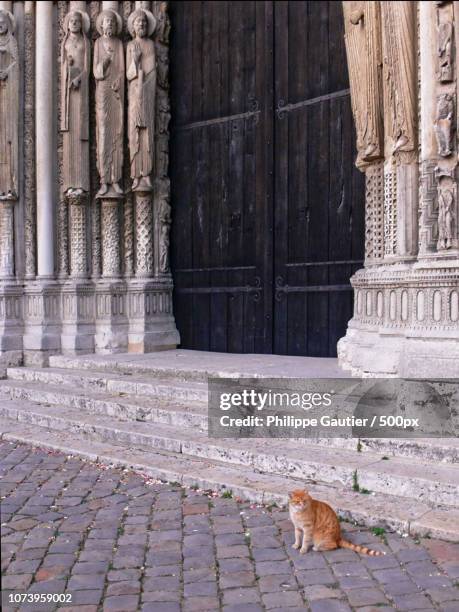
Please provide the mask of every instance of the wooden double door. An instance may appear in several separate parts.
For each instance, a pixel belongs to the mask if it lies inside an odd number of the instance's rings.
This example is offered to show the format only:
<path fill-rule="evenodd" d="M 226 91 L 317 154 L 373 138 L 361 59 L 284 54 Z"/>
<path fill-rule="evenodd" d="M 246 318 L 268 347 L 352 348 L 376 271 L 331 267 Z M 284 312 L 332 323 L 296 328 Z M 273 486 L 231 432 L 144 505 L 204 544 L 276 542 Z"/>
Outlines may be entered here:
<path fill-rule="evenodd" d="M 364 180 L 354 166 L 354 136 L 344 44 L 341 2 L 305 1 L 245 1 L 237 2 L 171 2 L 171 75 L 172 121 L 171 166 L 173 219 L 172 228 L 172 270 L 175 284 L 174 309 L 183 348 L 229 352 L 249 352 L 320 356 L 336 356 L 336 341 L 343 335 L 352 313 L 352 291 L 348 279 L 362 264 L 364 245 Z"/>

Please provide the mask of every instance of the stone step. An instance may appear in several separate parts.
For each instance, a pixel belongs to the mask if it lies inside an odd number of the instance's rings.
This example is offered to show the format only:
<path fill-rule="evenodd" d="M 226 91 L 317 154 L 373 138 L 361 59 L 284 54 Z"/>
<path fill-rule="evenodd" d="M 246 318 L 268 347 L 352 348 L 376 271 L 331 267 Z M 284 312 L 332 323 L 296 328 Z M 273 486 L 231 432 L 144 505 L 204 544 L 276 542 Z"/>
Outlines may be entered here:
<path fill-rule="evenodd" d="M 423 462 L 395 457 L 387 461 L 375 454 L 352 451 L 345 449 L 323 448 L 313 444 L 300 443 L 290 440 L 242 439 L 209 439 L 205 433 L 189 428 L 179 429 L 164 424 L 132 421 L 123 422 L 110 417 L 86 413 L 82 414 L 80 410 L 58 406 L 42 406 L 25 401 L 5 400 L 0 403 L 0 415 L 6 418 L 41 427 L 78 434 L 85 438 L 122 445 L 129 448 L 141 446 L 154 450 L 160 449 L 202 459 L 222 461 L 227 464 L 245 466 L 263 473 L 294 477 L 327 484 L 337 485 L 351 489 L 357 482 L 361 489 L 379 493 L 390 493 L 431 504 L 458 505 L 459 495 L 459 466 Z"/>
<path fill-rule="evenodd" d="M 91 414 L 103 415 L 125 421 L 136 421 L 161 423 L 179 428 L 188 427 L 193 427 L 203 431 L 207 429 L 207 409 L 199 402 L 187 402 L 186 405 L 179 402 L 172 402 L 163 398 L 149 398 L 142 396 L 132 396 L 121 393 L 117 395 L 112 393 L 98 392 L 87 390 L 81 395 L 63 386 L 30 382 L 22 382 L 15 380 L 0 380 L 0 393 L 8 395 L 11 399 L 24 400 L 41 404 L 54 405 L 86 411 Z"/>
<path fill-rule="evenodd" d="M 150 376 L 139 374 L 134 377 L 126 374 L 110 375 L 103 371 L 76 370 L 61 368 L 8 368 L 8 381 L 0 381 L 0 387 L 14 398 L 21 398 L 42 403 L 57 404 L 84 409 L 92 413 L 105 414 L 124 420 L 150 421 L 182 427 L 197 427 L 202 430 L 207 429 L 207 392 L 205 383 L 187 382 L 170 379 L 151 380 Z M 410 439 L 367 438 L 359 440 L 361 453 L 370 452 L 392 457 L 411 457 L 426 461 L 449 463 L 459 463 L 459 439 L 426 438 Z M 310 439 L 305 443 L 334 448 L 356 449 L 358 441 L 354 439 L 331 438 Z M 77 394 L 76 389 L 85 389 L 84 395 Z"/>
<path fill-rule="evenodd" d="M 207 384 L 202 382 L 186 382 L 178 380 L 155 378 L 150 375 L 136 374 L 135 377 L 129 374 L 122 374 L 90 370 L 71 370 L 60 368 L 7 368 L 7 379 L 30 382 L 36 382 L 54 385 L 61 385 L 75 389 L 96 390 L 119 394 L 154 397 L 181 402 L 202 402 L 207 404 L 208 395 L 207 390 Z"/>
<path fill-rule="evenodd" d="M 145 354 L 90 355 L 80 356 L 54 356 L 50 358 L 50 366 L 59 368 L 96 370 L 130 374 L 147 374 L 161 378 L 169 377 L 186 381 L 197 381 L 206 382 L 209 377 L 256 378 L 349 378 L 349 374 L 340 369 L 336 358 L 319 358 L 278 355 L 236 354 L 177 349 Z"/>
<path fill-rule="evenodd" d="M 127 449 L 122 446 L 94 440 L 84 440 L 81 436 L 69 431 L 59 431 L 41 426 L 32 425 L 0 417 L 0 429 L 3 439 L 25 443 L 42 448 L 60 451 L 101 463 L 133 469 L 153 478 L 179 483 L 184 485 L 220 491 L 230 491 L 235 495 L 256 503 L 275 503 L 283 505 L 287 500 L 287 491 L 306 485 L 313 496 L 329 503 L 344 519 L 368 526 L 375 526 L 398 531 L 420 537 L 429 536 L 459 543 L 459 511 L 453 508 L 427 504 L 417 499 L 408 499 L 389 494 L 363 495 L 342 487 L 309 483 L 294 477 L 260 473 L 245 466 L 230 465 L 218 461 L 186 456 L 178 453 L 141 448 Z"/>

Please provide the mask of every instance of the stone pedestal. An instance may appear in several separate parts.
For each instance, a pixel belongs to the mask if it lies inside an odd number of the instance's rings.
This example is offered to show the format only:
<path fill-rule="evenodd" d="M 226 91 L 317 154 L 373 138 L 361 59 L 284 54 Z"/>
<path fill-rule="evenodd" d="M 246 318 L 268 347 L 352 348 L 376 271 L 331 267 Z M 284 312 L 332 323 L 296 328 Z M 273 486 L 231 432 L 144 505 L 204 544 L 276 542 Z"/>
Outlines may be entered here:
<path fill-rule="evenodd" d="M 23 349 L 24 353 L 24 364 L 44 366 L 48 364 L 49 356 L 60 353 L 61 347 L 60 329 L 61 321 L 61 300 L 59 283 L 55 281 L 38 280 L 25 284 L 23 295 L 24 323 Z"/>
<path fill-rule="evenodd" d="M 99 280 L 95 286 L 95 352 L 99 354 L 103 354 L 127 352 L 128 348 L 128 323 L 126 285 L 124 281 L 109 281 Z"/>
<path fill-rule="evenodd" d="M 150 280 L 134 279 L 128 282 L 128 301 L 129 323 L 128 351 L 134 353 L 143 353 L 160 350 L 174 349 L 180 342 L 180 337 L 175 325 L 172 307 L 172 279 L 154 279 Z"/>
<path fill-rule="evenodd" d="M 23 346 L 22 337 L 23 330 L 22 315 L 22 286 L 14 282 L 8 283 L 0 282 L 0 355 L 5 356 L 19 362 L 22 358 L 22 350 Z"/>
<path fill-rule="evenodd" d="M 62 314 L 61 345 L 62 353 L 67 354 L 80 354 L 93 353 L 95 346 L 94 333 L 95 335 L 95 292 L 93 283 L 87 280 L 69 280 L 61 285 L 61 302 Z"/>

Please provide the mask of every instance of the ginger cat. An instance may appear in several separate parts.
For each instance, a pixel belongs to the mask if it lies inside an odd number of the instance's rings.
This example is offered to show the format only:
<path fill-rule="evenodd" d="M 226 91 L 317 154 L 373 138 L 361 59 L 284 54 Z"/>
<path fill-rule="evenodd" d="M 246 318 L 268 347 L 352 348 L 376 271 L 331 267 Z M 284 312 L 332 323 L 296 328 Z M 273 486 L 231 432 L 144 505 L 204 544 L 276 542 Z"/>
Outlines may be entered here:
<path fill-rule="evenodd" d="M 375 556 L 386 554 L 342 539 L 340 524 L 337 516 L 333 509 L 326 503 L 312 498 L 306 490 L 293 490 L 289 495 L 289 514 L 295 528 L 295 542 L 292 547 L 300 550 L 301 554 L 307 553 L 310 545 L 313 544 L 313 551 L 326 551 L 338 548 L 347 548 L 359 553 Z"/>

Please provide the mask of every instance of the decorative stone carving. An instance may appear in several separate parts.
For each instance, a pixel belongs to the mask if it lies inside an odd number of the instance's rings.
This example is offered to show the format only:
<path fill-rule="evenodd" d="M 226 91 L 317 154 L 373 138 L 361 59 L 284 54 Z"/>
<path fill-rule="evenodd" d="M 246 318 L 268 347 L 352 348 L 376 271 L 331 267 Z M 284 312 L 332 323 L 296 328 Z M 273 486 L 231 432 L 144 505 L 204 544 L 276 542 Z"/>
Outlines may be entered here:
<path fill-rule="evenodd" d="M 58 245 L 58 274 L 59 278 L 67 278 L 69 271 L 69 239 L 68 216 L 68 203 L 66 198 L 62 197 L 58 204 L 58 236 L 59 240 Z"/>
<path fill-rule="evenodd" d="M 34 278 L 36 270 L 35 216 L 35 195 L 36 191 L 35 170 L 35 128 L 34 121 L 35 99 L 35 38 L 34 34 L 35 20 L 33 2 L 25 2 L 24 13 L 24 100 L 25 100 L 23 117 L 24 123 L 24 241 L 25 263 L 25 279 Z"/>
<path fill-rule="evenodd" d="M 96 80 L 97 165 L 101 184 L 97 197 L 122 197 L 123 192 L 119 183 L 122 177 L 123 159 L 124 103 L 125 64 L 122 40 L 116 37 L 121 33 L 122 27 L 121 17 L 112 10 L 104 10 L 98 15 L 96 23 L 100 37 L 96 40 L 94 48 L 94 76 Z"/>
<path fill-rule="evenodd" d="M 14 266 L 14 215 L 13 202 L 10 200 L 0 201 L 0 279 L 6 279 L 13 278 L 15 273 Z"/>
<path fill-rule="evenodd" d="M 421 204 L 419 224 L 419 253 L 422 255 L 435 252 L 438 239 L 438 228 L 437 183 L 435 173 L 436 163 L 433 161 L 424 161 L 421 166 Z"/>
<path fill-rule="evenodd" d="M 101 201 L 102 252 L 102 277 L 107 278 L 118 278 L 120 274 L 120 236 L 118 214 L 118 202 L 116 198 L 105 199 L 104 197 Z"/>
<path fill-rule="evenodd" d="M 152 209 L 151 194 L 147 192 L 143 193 L 137 191 L 136 196 L 136 205 L 135 209 L 136 219 L 136 276 L 145 278 L 151 276 L 153 272 L 153 216 Z"/>
<path fill-rule="evenodd" d="M 123 256 L 124 263 L 124 276 L 128 278 L 134 276 L 134 232 L 135 224 L 134 217 L 133 194 L 129 192 L 126 196 L 124 206 L 124 258 Z"/>
<path fill-rule="evenodd" d="M 391 256 L 396 255 L 397 251 L 397 175 L 394 168 L 385 168 L 384 179 L 384 252 L 385 256 Z"/>
<path fill-rule="evenodd" d="M 451 248 L 453 237 L 453 226 L 454 216 L 453 209 L 455 202 L 455 197 L 452 188 L 440 188 L 438 199 L 439 203 L 438 208 L 438 232 L 439 236 L 438 245 L 438 250 Z"/>
<path fill-rule="evenodd" d="M 449 82 L 453 80 L 453 59 L 452 55 L 453 45 L 453 24 L 450 22 L 445 22 L 438 25 L 438 46 L 439 68 L 438 77 L 440 82 Z"/>
<path fill-rule="evenodd" d="M 457 185 L 455 179 L 455 168 L 445 168 L 437 167 L 435 172 L 438 183 L 438 239 L 437 248 L 439 251 L 449 249 L 458 244 L 455 238 L 454 231 L 457 203 Z"/>
<path fill-rule="evenodd" d="M 18 45 L 14 34 L 15 30 L 15 20 L 13 14 L 0 8 L 0 200 L 17 200 L 18 196 L 18 133 L 19 111 L 19 66 Z"/>
<path fill-rule="evenodd" d="M 384 253 L 384 169 L 383 160 L 370 164 L 366 169 L 365 173 L 366 179 L 366 193 L 365 204 L 366 208 L 365 223 L 365 259 L 366 263 L 373 263 L 383 258 Z"/>
<path fill-rule="evenodd" d="M 98 279 L 101 274 L 101 261 L 102 257 L 101 252 L 101 217 L 100 200 L 96 200 L 92 206 L 91 229 L 91 248 L 92 264 L 91 277 L 94 279 Z"/>
<path fill-rule="evenodd" d="M 448 93 L 445 93 L 438 96 L 437 101 L 437 115 L 435 125 L 435 130 L 438 148 L 438 154 L 443 157 L 447 157 L 452 154 L 452 144 L 455 127 L 454 118 L 454 99 L 452 95 Z"/>
<path fill-rule="evenodd" d="M 348 61 L 352 106 L 357 134 L 357 149 L 358 153 L 356 165 L 361 168 L 367 163 L 383 157 L 382 91 L 381 84 L 381 54 L 380 3 L 373 1 L 366 2 L 360 1 L 343 2 L 343 7 L 345 26 L 345 38 Z"/>
<path fill-rule="evenodd" d="M 156 83 L 156 58 L 154 41 L 149 38 L 153 33 L 157 22 L 150 11 L 140 9 L 133 12 L 128 19 L 128 28 L 133 39 L 127 44 L 126 65 L 126 74 L 129 85 L 128 92 L 128 125 L 131 177 L 133 179 L 132 190 L 141 192 L 152 191 L 151 177 L 154 153 Z"/>
<path fill-rule="evenodd" d="M 69 219 L 71 231 L 70 252 L 70 273 L 72 278 L 85 278 L 87 274 L 87 256 L 86 233 L 86 212 L 87 194 L 83 193 L 74 192 L 68 194 L 67 199 L 69 206 Z"/>
<path fill-rule="evenodd" d="M 169 258 L 170 237 L 171 215 L 171 207 L 169 203 L 169 198 L 168 194 L 164 194 L 164 196 L 159 199 L 158 210 L 159 238 L 158 252 L 159 256 L 159 273 L 166 274 L 170 273 Z"/>
<path fill-rule="evenodd" d="M 385 126 L 386 137 L 389 153 L 404 153 L 403 157 L 405 162 L 415 161 L 417 144 L 417 89 L 416 36 L 416 3 L 404 0 L 395 2 L 381 2 L 381 18 L 383 37 L 383 59 Z"/>

